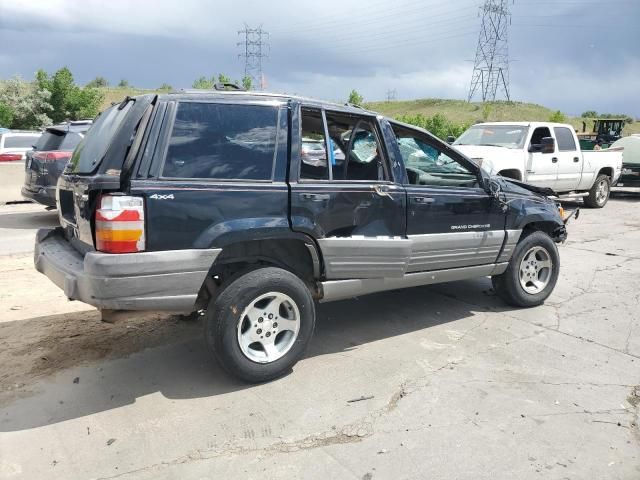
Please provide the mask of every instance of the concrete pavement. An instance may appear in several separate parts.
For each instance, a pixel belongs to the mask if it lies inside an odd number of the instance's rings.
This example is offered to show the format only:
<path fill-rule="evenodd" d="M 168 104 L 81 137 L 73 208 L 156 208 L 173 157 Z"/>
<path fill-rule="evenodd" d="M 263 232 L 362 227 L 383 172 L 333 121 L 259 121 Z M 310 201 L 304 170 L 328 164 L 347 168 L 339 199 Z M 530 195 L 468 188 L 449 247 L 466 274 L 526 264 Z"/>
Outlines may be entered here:
<path fill-rule="evenodd" d="M 510 309 L 494 296 L 486 279 L 385 293 L 319 306 L 317 329 L 308 354 L 287 377 L 267 384 L 249 387 L 224 375 L 207 352 L 199 322 L 185 322 L 169 317 L 131 319 L 114 327 L 99 324 L 94 311 L 49 312 L 47 306 L 82 305 L 62 302 L 57 289 L 43 280 L 33 289 L 21 288 L 9 300 L 0 297 L 0 306 L 15 319 L 0 324 L 0 478 L 118 478 L 129 479 L 318 478 L 396 479 L 403 478 L 546 478 L 640 478 L 640 434 L 637 423 L 640 376 L 640 200 L 633 196 L 611 201 L 603 210 L 584 210 L 580 219 L 571 225 L 568 243 L 560 247 L 562 271 L 556 291 L 544 306 L 527 310 Z M 28 275 L 29 257 L 14 255 L 11 263 L 1 259 L 3 277 Z M 31 306 L 30 299 L 51 291 L 49 301 Z"/>

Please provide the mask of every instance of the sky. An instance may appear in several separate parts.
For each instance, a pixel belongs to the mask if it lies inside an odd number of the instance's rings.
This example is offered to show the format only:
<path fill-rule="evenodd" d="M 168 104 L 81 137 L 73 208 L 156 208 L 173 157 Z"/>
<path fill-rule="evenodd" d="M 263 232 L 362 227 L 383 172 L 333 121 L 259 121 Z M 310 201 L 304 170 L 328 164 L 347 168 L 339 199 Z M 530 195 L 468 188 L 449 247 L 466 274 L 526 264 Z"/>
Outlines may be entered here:
<path fill-rule="evenodd" d="M 196 78 L 222 72 L 239 80 L 244 73 L 240 29 L 261 27 L 268 32 L 268 57 L 262 60 L 266 90 L 296 94 L 343 102 L 354 87 L 369 101 L 384 100 L 388 91 L 395 90 L 397 99 L 434 98 L 467 99 L 480 26 L 479 8 L 484 0 L 324 0 L 320 1 L 284 0 L 261 1 L 150 0 L 0 0 L 0 79 L 18 75 L 30 80 L 39 67 L 51 72 L 68 65 L 79 84 L 103 75 L 112 85 L 123 79 L 140 88 L 156 88 L 165 82 L 176 88 L 189 88 Z M 510 85 L 512 100 L 538 103 L 574 115 L 586 110 L 628 114 L 640 118 L 640 0 L 510 0 L 511 24 L 509 28 Z"/>

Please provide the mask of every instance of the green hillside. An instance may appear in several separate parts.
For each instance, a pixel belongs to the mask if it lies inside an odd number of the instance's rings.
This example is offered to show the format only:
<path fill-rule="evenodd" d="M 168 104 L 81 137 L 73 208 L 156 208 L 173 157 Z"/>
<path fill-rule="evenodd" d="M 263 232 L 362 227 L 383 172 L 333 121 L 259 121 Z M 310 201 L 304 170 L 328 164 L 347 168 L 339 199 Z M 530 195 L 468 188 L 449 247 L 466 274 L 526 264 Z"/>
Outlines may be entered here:
<path fill-rule="evenodd" d="M 367 103 L 365 107 L 393 118 L 403 115 L 412 115 L 421 114 L 430 117 L 438 113 L 443 115 L 452 122 L 468 124 L 484 121 L 548 121 L 555 110 L 536 104 L 517 102 L 495 102 L 484 104 L 476 102 L 472 104 L 462 100 L 432 99 L 420 99 L 407 101 L 373 102 Z M 104 96 L 102 110 L 114 102 L 120 102 L 125 96 L 156 92 L 157 90 L 129 88 L 106 87 L 102 89 Z M 624 134 L 640 133 L 640 121 L 625 127 Z M 569 122 L 577 129 L 582 130 L 582 120 L 578 118 L 569 118 Z"/>
<path fill-rule="evenodd" d="M 479 103 L 471 103 L 461 100 L 431 99 L 421 99 L 417 100 L 382 102 L 375 102 L 367 103 L 365 107 L 394 118 L 403 115 L 415 115 L 420 114 L 430 117 L 438 113 L 443 115 L 453 122 L 470 124 L 485 121 L 548 121 L 554 110 L 536 104 L 517 102 L 494 102 L 485 104 Z M 640 122 L 636 122 L 625 127 L 624 134 L 640 133 Z M 582 119 L 569 117 L 568 121 L 577 129 L 582 130 Z"/>

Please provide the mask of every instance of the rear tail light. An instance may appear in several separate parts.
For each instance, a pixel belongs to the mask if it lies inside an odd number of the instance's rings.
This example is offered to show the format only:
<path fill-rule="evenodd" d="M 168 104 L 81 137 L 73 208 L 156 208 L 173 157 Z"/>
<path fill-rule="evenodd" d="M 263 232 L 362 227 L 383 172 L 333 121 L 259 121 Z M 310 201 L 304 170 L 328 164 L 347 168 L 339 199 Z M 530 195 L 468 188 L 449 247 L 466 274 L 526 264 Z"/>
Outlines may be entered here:
<path fill-rule="evenodd" d="M 2 153 L 4 154 L 0 154 L 0 162 L 17 161 L 21 160 L 22 158 L 22 154 L 20 153 Z"/>
<path fill-rule="evenodd" d="M 62 160 L 68 160 L 72 157 L 72 152 L 63 152 L 53 151 L 51 152 L 38 152 L 33 155 L 33 158 L 43 162 L 52 162 Z"/>
<path fill-rule="evenodd" d="M 103 195 L 100 199 L 99 207 L 96 211 L 95 222 L 96 250 L 108 253 L 130 253 L 145 251 L 144 212 L 144 205 L 143 198 L 139 197 L 114 195 Z"/>

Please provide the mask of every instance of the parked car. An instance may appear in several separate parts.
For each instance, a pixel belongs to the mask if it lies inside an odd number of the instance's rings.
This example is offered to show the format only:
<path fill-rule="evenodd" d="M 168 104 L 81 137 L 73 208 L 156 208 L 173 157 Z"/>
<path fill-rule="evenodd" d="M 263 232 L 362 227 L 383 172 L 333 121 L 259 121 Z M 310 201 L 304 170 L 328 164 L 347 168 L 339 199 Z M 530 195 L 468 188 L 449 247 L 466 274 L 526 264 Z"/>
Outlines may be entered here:
<path fill-rule="evenodd" d="M 608 201 L 611 186 L 617 182 L 622 170 L 622 149 L 611 149 L 599 151 L 581 151 L 575 131 L 571 125 L 541 122 L 497 122 L 477 124 L 471 127 L 454 142 L 454 147 L 467 156 L 482 162 L 482 167 L 492 174 L 496 174 L 538 186 L 552 189 L 560 195 L 584 199 L 585 205 L 594 208 L 602 208 Z"/>
<path fill-rule="evenodd" d="M 64 123 L 47 128 L 32 149 L 26 155 L 24 184 L 21 191 L 22 196 L 49 207 L 56 207 L 56 187 L 58 179 L 75 148 L 80 142 L 92 123 L 91 119 Z"/>
<path fill-rule="evenodd" d="M 550 295 L 558 279 L 560 261 L 556 244 L 568 236 L 558 204 L 544 196 L 551 191 L 487 175 L 477 164 L 426 131 L 356 108 L 283 95 L 237 92 L 202 91 L 136 96 L 104 111 L 76 149 L 58 183 L 60 228 L 39 230 L 35 248 L 35 267 L 60 287 L 68 298 L 97 306 L 106 321 L 131 310 L 155 310 L 188 313 L 205 309 L 206 339 L 224 369 L 249 382 L 270 380 L 288 371 L 302 355 L 314 331 L 316 301 L 327 302 L 383 291 L 490 275 L 499 297 L 518 308 L 539 305 Z M 310 165 L 301 156 L 303 141 L 316 137 L 344 151 L 344 161 Z"/>
<path fill-rule="evenodd" d="M 0 133 L 0 162 L 15 161 L 25 160 L 26 151 L 31 150 L 41 135 L 41 133 L 36 131 L 12 130 L 7 130 Z"/>
<path fill-rule="evenodd" d="M 624 148 L 624 154 L 622 168 L 622 173 L 617 185 L 624 187 L 640 187 L 640 134 L 634 134 L 620 139 L 613 143 L 612 148 Z"/>

